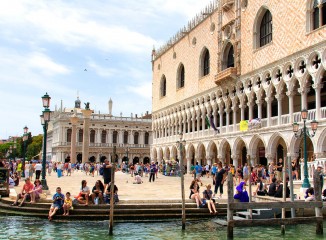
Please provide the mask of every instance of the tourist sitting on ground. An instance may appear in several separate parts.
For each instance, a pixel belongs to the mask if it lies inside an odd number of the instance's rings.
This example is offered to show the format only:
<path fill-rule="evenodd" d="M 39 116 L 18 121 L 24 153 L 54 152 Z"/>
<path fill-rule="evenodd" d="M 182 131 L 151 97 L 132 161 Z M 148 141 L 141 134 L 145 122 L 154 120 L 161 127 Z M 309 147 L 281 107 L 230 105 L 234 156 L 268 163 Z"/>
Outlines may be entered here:
<path fill-rule="evenodd" d="M 274 176 L 272 179 L 272 183 L 270 185 L 268 189 L 268 194 L 269 196 L 273 196 L 274 197 L 276 193 L 277 187 L 277 182 L 276 182 L 277 180 Z"/>
<path fill-rule="evenodd" d="M 15 187 L 15 183 L 12 177 L 13 176 L 9 176 L 9 188 L 14 188 Z"/>
<path fill-rule="evenodd" d="M 306 202 L 310 201 L 314 201 L 315 199 L 314 193 L 314 189 L 315 188 L 311 187 L 307 189 L 305 193 L 305 196 L 304 197 Z"/>
<path fill-rule="evenodd" d="M 82 205 L 88 206 L 89 202 L 90 189 L 87 185 L 87 184 L 86 180 L 82 180 L 81 185 L 80 191 L 78 196 L 76 198 L 79 204 L 84 204 Z"/>
<path fill-rule="evenodd" d="M 139 174 L 135 173 L 134 181 L 133 184 L 139 184 L 143 183 L 141 176 Z"/>
<path fill-rule="evenodd" d="M 53 216 L 57 213 L 57 211 L 61 209 L 63 206 L 65 197 L 64 196 L 61 192 L 61 188 L 59 187 L 56 188 L 56 192 L 53 196 L 53 199 L 52 197 L 53 202 L 50 208 L 48 218 L 51 222 Z"/>
<path fill-rule="evenodd" d="M 210 214 L 215 214 L 217 213 L 215 205 L 215 199 L 211 198 L 213 197 L 213 193 L 211 189 L 211 185 L 209 183 L 206 187 L 206 189 L 203 193 L 203 202 L 206 202 L 206 204 L 208 207 Z"/>
<path fill-rule="evenodd" d="M 277 190 L 274 196 L 274 197 L 278 198 L 282 198 L 283 196 L 283 183 L 281 183 L 277 188 Z M 287 178 L 286 185 L 286 198 L 289 198 L 290 194 L 290 190 L 287 183 L 288 181 L 288 180 Z"/>
<path fill-rule="evenodd" d="M 255 193 L 254 191 L 254 195 L 263 196 L 265 196 L 267 194 L 267 190 L 266 183 L 265 185 L 262 181 L 262 179 L 258 179 L 257 183 L 257 187 Z"/>
<path fill-rule="evenodd" d="M 240 201 L 241 202 L 249 202 L 249 198 L 248 194 L 244 185 L 245 185 L 245 182 L 241 182 L 236 188 L 236 194 L 234 195 L 234 199 L 236 199 Z"/>
<path fill-rule="evenodd" d="M 105 201 L 106 203 L 110 203 L 111 196 L 110 192 L 111 194 L 111 181 L 107 186 L 107 188 L 105 190 Z M 116 185 L 114 185 L 114 203 L 119 202 L 118 191 L 118 189 Z"/>
<path fill-rule="evenodd" d="M 15 183 L 15 186 L 18 186 L 19 184 L 19 177 L 17 172 L 16 171 L 13 175 L 13 179 Z"/>
<path fill-rule="evenodd" d="M 41 181 L 38 179 L 37 178 L 34 182 L 34 187 L 31 193 L 31 203 L 34 203 L 37 202 L 35 201 L 40 199 L 40 195 L 42 192 L 42 188 Z"/>
<path fill-rule="evenodd" d="M 97 180 L 94 187 L 93 186 L 92 192 L 92 196 L 91 194 L 92 200 L 92 202 L 95 204 L 104 203 L 103 195 L 104 193 L 104 187 L 103 183 L 99 180 Z"/>
<path fill-rule="evenodd" d="M 16 200 L 12 205 L 12 206 L 16 206 L 18 203 L 19 199 L 22 199 L 22 201 L 19 205 L 19 206 L 23 206 L 22 205 L 26 200 L 30 200 L 31 198 L 31 193 L 34 187 L 34 186 L 31 182 L 29 178 L 26 178 L 25 180 L 25 184 L 24 184 L 22 189 L 20 193 L 17 195 Z"/>
<path fill-rule="evenodd" d="M 73 206 L 70 192 L 68 192 L 67 191 L 66 196 L 64 200 L 63 209 L 64 211 L 63 215 L 67 216 L 69 215 L 69 211 L 72 210 L 73 210 Z"/>
<path fill-rule="evenodd" d="M 322 201 L 326 201 L 326 187 L 322 193 Z"/>
<path fill-rule="evenodd" d="M 193 180 L 190 186 L 190 199 L 194 199 L 196 201 L 197 207 L 197 209 L 198 207 L 199 209 L 202 204 L 202 202 L 199 194 L 199 190 L 198 179 L 194 180 Z"/>

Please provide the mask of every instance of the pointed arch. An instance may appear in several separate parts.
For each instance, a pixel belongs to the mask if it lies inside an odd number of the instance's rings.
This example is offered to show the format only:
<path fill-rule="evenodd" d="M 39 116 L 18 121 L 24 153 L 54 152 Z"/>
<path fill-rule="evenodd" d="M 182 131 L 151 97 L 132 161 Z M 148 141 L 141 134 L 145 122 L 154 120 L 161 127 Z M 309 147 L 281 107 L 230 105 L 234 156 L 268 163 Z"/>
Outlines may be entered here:
<path fill-rule="evenodd" d="M 253 41 L 254 45 L 254 49 L 260 48 L 260 47 L 264 46 L 272 41 L 272 34 L 273 30 L 272 25 L 272 15 L 270 11 L 267 6 L 263 6 L 258 10 L 254 23 L 254 30 L 253 28 L 254 37 Z"/>
<path fill-rule="evenodd" d="M 183 88 L 185 85 L 185 68 L 183 64 L 184 63 L 180 63 L 177 71 L 177 89 Z"/>
<path fill-rule="evenodd" d="M 165 97 L 166 95 L 167 87 L 167 83 L 165 75 L 162 75 L 160 83 L 160 95 L 161 97 Z"/>
<path fill-rule="evenodd" d="M 205 47 L 204 47 L 200 56 L 200 71 L 199 69 L 200 77 L 202 77 L 208 75 L 210 72 L 210 55 L 209 50 Z"/>

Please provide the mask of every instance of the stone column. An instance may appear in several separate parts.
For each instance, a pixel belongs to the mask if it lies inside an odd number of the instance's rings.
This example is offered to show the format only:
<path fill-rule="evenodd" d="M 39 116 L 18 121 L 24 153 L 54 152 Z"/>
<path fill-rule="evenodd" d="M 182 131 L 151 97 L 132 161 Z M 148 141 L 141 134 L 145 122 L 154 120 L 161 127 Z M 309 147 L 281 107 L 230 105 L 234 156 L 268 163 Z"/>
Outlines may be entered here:
<path fill-rule="evenodd" d="M 321 112 L 321 97 L 320 93 L 323 86 L 323 84 L 314 84 L 314 86 L 313 86 L 315 90 L 315 95 L 316 109 L 315 120 L 320 120 Z"/>
<path fill-rule="evenodd" d="M 256 100 L 256 104 L 258 105 L 258 118 L 262 119 L 262 101 L 260 100 Z"/>
<path fill-rule="evenodd" d="M 253 119 L 253 102 L 248 102 L 247 104 L 249 108 L 249 120 Z"/>
<path fill-rule="evenodd" d="M 226 111 L 226 132 L 229 132 L 229 125 L 230 113 L 230 109 L 228 106 L 225 111 Z"/>
<path fill-rule="evenodd" d="M 282 100 L 284 96 L 282 94 L 278 94 L 277 96 L 276 94 L 276 97 L 278 101 L 278 125 L 281 125 L 282 123 Z"/>
<path fill-rule="evenodd" d="M 237 131 L 236 126 L 236 124 L 237 120 L 236 122 L 237 107 L 235 104 L 232 108 L 233 114 L 233 132 L 236 132 Z"/>
<path fill-rule="evenodd" d="M 309 90 L 305 88 L 300 88 L 299 91 L 301 94 L 301 109 L 307 109 L 307 94 Z"/>
<path fill-rule="evenodd" d="M 102 129 L 97 129 L 96 134 L 95 146 L 98 144 L 99 147 L 100 145 L 102 141 L 101 142 L 102 138 Z"/>
<path fill-rule="evenodd" d="M 202 113 L 202 130 L 204 131 L 205 130 L 206 120 L 206 114 L 204 113 Z"/>
<path fill-rule="evenodd" d="M 83 139 L 82 156 L 82 161 L 83 163 L 88 162 L 89 150 L 89 140 L 90 134 L 89 130 L 90 122 L 90 117 L 92 113 L 92 110 L 88 110 L 85 109 L 81 110 L 84 118 L 83 135 Z"/>
<path fill-rule="evenodd" d="M 271 97 L 266 97 L 265 100 L 267 103 L 267 127 L 270 127 L 271 123 L 271 114 L 272 116 L 271 111 L 271 105 L 273 98 Z"/>
<path fill-rule="evenodd" d="M 187 158 L 187 169 L 188 173 L 192 174 L 190 173 L 191 165 L 191 158 Z"/>
<path fill-rule="evenodd" d="M 294 92 L 287 91 L 289 92 L 286 93 L 289 99 L 289 123 L 293 123 L 293 112 L 294 114 L 293 105 L 293 100 Z"/>
<path fill-rule="evenodd" d="M 224 109 L 221 105 L 219 109 L 220 124 L 220 132 L 222 130 L 223 122 L 223 117 Z"/>
<path fill-rule="evenodd" d="M 200 129 L 200 120 L 201 118 L 198 114 L 197 119 L 197 133 Z"/>
<path fill-rule="evenodd" d="M 118 143 L 123 144 L 124 138 L 124 131 L 120 130 L 119 131 Z"/>
<path fill-rule="evenodd" d="M 76 136 L 77 138 L 76 130 L 76 126 L 78 122 L 78 117 L 74 114 L 70 119 L 72 125 L 71 142 L 71 148 L 70 155 L 71 163 L 76 163 Z"/>

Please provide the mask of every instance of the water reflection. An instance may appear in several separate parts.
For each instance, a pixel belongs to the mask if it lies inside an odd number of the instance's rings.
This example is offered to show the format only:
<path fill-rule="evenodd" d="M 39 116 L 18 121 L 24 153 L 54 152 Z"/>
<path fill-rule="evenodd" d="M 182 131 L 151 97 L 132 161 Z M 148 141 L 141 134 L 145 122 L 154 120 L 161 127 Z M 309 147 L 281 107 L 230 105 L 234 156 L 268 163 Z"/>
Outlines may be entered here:
<path fill-rule="evenodd" d="M 136 240 L 156 239 L 160 240 L 183 239 L 226 239 L 226 229 L 216 224 L 210 220 L 206 220 L 187 222 L 186 231 L 181 232 L 181 221 L 144 223 L 117 223 L 114 228 L 114 237 L 108 236 L 108 221 L 73 221 L 49 222 L 43 219 L 13 216 L 0 216 L 0 223 L 2 228 L 1 232 L 0 239 L 44 239 L 48 240 L 61 239 L 118 239 L 127 240 L 131 239 Z M 315 225 L 296 225 L 296 226 L 286 226 L 286 234 L 283 238 L 280 232 L 280 227 L 262 227 L 240 228 L 235 228 L 234 234 L 236 239 L 263 239 L 267 240 L 280 239 L 325 239 L 322 237 L 316 237 L 315 232 Z M 326 232 L 326 220 L 324 223 L 324 232 Z"/>

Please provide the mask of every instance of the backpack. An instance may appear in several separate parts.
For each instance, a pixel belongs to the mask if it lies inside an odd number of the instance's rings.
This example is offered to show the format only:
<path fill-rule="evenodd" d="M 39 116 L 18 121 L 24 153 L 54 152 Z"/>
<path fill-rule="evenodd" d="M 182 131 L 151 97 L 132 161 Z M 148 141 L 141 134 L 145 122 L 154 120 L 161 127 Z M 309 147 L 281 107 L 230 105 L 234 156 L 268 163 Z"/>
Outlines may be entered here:
<path fill-rule="evenodd" d="M 102 167 L 100 167 L 99 172 L 100 175 L 103 175 L 104 171 L 104 168 Z"/>

